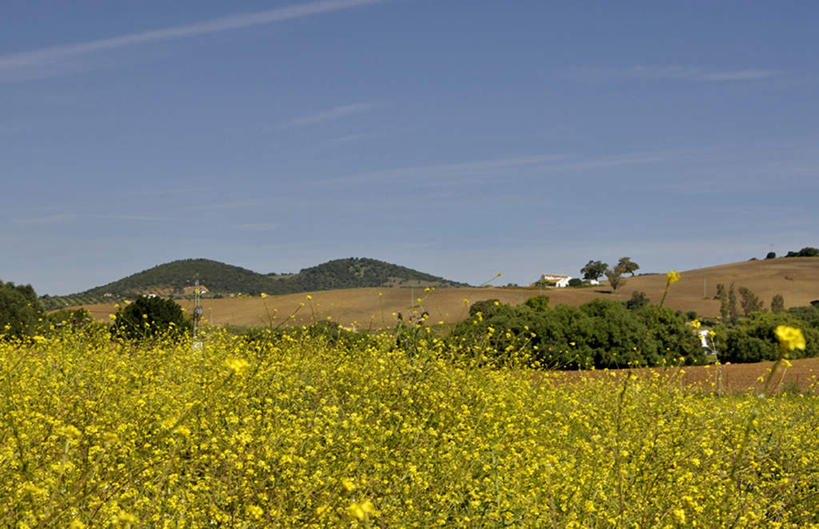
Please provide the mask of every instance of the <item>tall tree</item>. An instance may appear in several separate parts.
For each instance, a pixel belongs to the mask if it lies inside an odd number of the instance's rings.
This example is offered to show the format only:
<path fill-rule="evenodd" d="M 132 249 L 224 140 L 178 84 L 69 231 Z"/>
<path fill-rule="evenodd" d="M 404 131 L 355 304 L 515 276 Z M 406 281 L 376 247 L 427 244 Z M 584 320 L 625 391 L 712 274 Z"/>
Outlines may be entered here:
<path fill-rule="evenodd" d="M 621 286 L 625 283 L 625 279 L 622 275 L 624 271 L 618 266 L 613 269 L 608 269 L 604 272 L 613 291 L 615 291 Z"/>
<path fill-rule="evenodd" d="M 716 297 L 720 302 L 720 317 L 723 322 L 727 322 L 728 314 L 728 300 L 727 291 L 724 284 L 718 283 L 716 287 L 717 294 Z"/>
<path fill-rule="evenodd" d="M 621 257 L 618 263 L 617 268 L 621 269 L 622 273 L 630 273 L 633 278 L 635 276 L 634 272 L 640 268 L 638 264 L 632 261 L 631 261 L 630 257 Z"/>
<path fill-rule="evenodd" d="M 733 282 L 731 284 L 728 291 L 728 301 L 727 308 L 728 316 L 730 324 L 734 325 L 738 322 L 739 318 L 739 314 L 736 295 Z"/>
<path fill-rule="evenodd" d="M 580 271 L 584 279 L 591 280 L 596 280 L 602 276 L 608 268 L 608 264 L 603 262 L 599 261 L 590 260 Z"/>
<path fill-rule="evenodd" d="M 740 287 L 738 291 L 740 296 L 740 302 L 744 315 L 747 316 L 753 312 L 763 311 L 763 303 L 748 287 Z"/>
<path fill-rule="evenodd" d="M 6 283 L 0 280 L 0 335 L 13 336 L 20 336 L 32 333 L 42 312 L 36 293 L 30 285 L 16 285 L 12 282 Z"/>

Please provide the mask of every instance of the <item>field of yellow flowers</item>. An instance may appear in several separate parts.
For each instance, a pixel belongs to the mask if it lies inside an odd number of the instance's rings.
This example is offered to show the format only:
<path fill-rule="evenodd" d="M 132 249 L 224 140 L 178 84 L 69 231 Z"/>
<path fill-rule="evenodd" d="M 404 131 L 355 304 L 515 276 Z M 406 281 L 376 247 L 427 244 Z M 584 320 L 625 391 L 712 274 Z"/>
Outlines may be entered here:
<path fill-rule="evenodd" d="M 112 343 L 106 333 L 70 333 L 23 343 L 0 342 L 0 525 L 7 527 L 130 528 L 283 527 L 819 527 L 819 397 L 809 394 L 719 395 L 699 392 L 674 382 L 674 369 L 651 378 L 595 377 L 566 382 L 564 378 L 511 367 L 489 369 L 445 358 L 433 343 L 407 354 L 384 341 L 357 348 L 332 345 L 322 338 L 287 334 L 275 340 L 250 343 L 237 336 L 213 331 L 202 347 L 165 341 L 143 346 Z"/>

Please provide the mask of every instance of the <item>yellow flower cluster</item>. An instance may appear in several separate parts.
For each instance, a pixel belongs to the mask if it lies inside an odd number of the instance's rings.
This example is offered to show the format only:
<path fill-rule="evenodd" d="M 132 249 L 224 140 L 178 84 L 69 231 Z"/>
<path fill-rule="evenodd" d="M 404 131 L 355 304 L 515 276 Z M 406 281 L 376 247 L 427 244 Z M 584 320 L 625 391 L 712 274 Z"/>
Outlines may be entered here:
<path fill-rule="evenodd" d="M 511 366 L 494 368 L 457 361 L 439 338 L 425 335 L 411 354 L 400 350 L 389 335 L 352 349 L 308 334 L 273 333 L 253 340 L 212 329 L 202 348 L 172 342 L 134 347 L 113 343 L 105 335 L 80 337 L 67 334 L 27 343 L 0 342 L 0 526 L 89 528 L 332 527 L 739 527 L 816 527 L 819 400 L 815 395 L 774 395 L 761 401 L 750 394 L 720 396 L 682 387 L 671 372 L 624 383 L 615 373 L 569 376 Z M 776 332 L 786 347 L 800 347 L 799 335 L 786 329 Z M 747 434 L 747 449 L 736 458 L 752 410 L 757 410 Z"/>
<path fill-rule="evenodd" d="M 775 334 L 777 337 L 783 350 L 793 350 L 795 349 L 804 350 L 806 346 L 806 342 L 804 336 L 799 328 L 782 325 L 778 325 L 775 330 Z"/>

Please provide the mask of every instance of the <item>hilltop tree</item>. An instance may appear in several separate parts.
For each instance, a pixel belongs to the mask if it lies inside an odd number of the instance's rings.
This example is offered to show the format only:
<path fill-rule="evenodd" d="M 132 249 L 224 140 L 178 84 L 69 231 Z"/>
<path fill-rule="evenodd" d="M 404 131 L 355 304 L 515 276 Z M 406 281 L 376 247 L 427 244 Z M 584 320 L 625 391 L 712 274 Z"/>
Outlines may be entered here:
<path fill-rule="evenodd" d="M 640 268 L 638 264 L 632 261 L 631 261 L 630 257 L 621 257 L 616 268 L 618 268 L 624 273 L 630 273 L 633 278 L 635 271 Z"/>
<path fill-rule="evenodd" d="M 767 259 L 772 259 L 776 258 L 776 253 L 772 251 L 771 251 L 767 253 L 766 258 Z"/>
<path fill-rule="evenodd" d="M 625 279 L 622 275 L 624 271 L 618 266 L 613 269 L 608 269 L 604 272 L 613 291 L 615 291 L 621 286 L 625 283 Z"/>
<path fill-rule="evenodd" d="M 805 247 L 798 251 L 799 252 L 793 251 L 789 251 L 785 257 L 814 257 L 819 256 L 819 249 L 812 247 Z"/>
<path fill-rule="evenodd" d="M 605 273 L 608 268 L 608 264 L 598 260 L 596 261 L 590 260 L 580 271 L 584 279 L 589 280 L 596 280 L 601 277 Z"/>

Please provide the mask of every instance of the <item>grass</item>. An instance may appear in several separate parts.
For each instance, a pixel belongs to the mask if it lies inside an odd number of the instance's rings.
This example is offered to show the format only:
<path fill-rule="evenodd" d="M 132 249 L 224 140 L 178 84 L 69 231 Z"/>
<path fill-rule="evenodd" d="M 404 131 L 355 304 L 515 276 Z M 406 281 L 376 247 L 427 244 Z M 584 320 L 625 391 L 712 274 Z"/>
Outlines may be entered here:
<path fill-rule="evenodd" d="M 509 368 L 491 369 L 474 365 L 432 337 L 412 354 L 390 347 L 390 336 L 358 350 L 329 345 L 321 339 L 287 336 L 277 342 L 247 342 L 234 335 L 213 330 L 203 348 L 164 342 L 139 347 L 112 343 L 103 335 L 68 333 L 27 343 L 0 342 L 0 524 L 13 527 L 592 527 L 816 527 L 819 522 L 819 473 L 815 432 L 819 430 L 819 397 L 792 391 L 762 399 L 746 393 L 719 395 L 680 384 L 678 370 L 656 371 L 636 378 L 605 372 L 568 379 L 564 375 Z"/>

